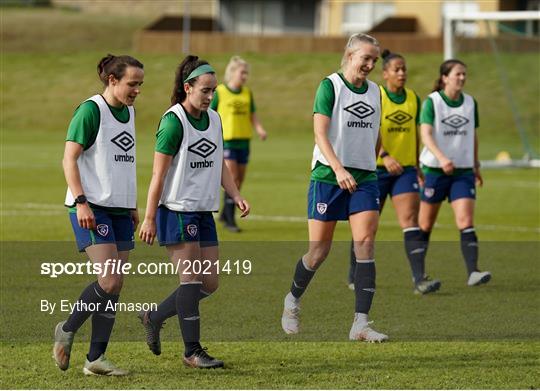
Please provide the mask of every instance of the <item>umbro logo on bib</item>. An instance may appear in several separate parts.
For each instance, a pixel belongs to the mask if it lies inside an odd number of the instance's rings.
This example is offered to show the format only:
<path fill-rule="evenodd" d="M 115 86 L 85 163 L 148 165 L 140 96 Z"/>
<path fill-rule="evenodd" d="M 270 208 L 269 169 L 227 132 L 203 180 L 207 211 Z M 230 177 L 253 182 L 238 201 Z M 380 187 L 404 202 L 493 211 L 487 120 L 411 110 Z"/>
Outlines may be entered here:
<path fill-rule="evenodd" d="M 453 114 L 448 117 L 444 118 L 441 122 L 446 125 L 450 126 L 455 129 L 457 129 L 469 123 L 468 119 L 462 116 L 455 114 Z"/>
<path fill-rule="evenodd" d="M 189 151 L 195 154 L 204 158 L 208 157 L 209 156 L 215 151 L 217 147 L 214 143 L 204 137 L 193 144 L 188 147 L 188 151 Z"/>
<path fill-rule="evenodd" d="M 132 135 L 126 131 L 123 131 L 111 140 L 110 141 L 122 150 L 124 151 L 124 154 L 115 154 L 113 159 L 117 162 L 123 162 L 134 163 L 135 159 L 135 156 L 127 153 L 129 151 L 135 146 L 135 141 Z"/>
<path fill-rule="evenodd" d="M 113 143 L 125 152 L 127 152 L 134 147 L 135 143 L 135 141 L 133 137 L 128 132 L 124 131 L 112 139 L 111 140 Z"/>
<path fill-rule="evenodd" d="M 401 125 L 411 120 L 412 116 L 409 114 L 401 110 L 398 110 L 386 116 L 385 119 L 387 119 L 399 125 Z"/>
<path fill-rule="evenodd" d="M 374 108 L 368 104 L 364 102 L 361 101 L 344 108 L 344 110 L 348 112 L 361 119 L 365 118 L 369 116 L 375 112 Z"/>

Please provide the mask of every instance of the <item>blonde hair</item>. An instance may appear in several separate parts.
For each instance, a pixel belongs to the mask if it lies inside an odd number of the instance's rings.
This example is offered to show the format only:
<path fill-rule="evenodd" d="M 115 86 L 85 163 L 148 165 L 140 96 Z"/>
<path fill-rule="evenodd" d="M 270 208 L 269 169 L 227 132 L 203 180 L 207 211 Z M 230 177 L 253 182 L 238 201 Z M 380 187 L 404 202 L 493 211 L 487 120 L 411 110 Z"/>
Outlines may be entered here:
<path fill-rule="evenodd" d="M 225 83 L 227 83 L 231 80 L 232 76 L 232 75 L 239 67 L 244 66 L 246 67 L 249 72 L 249 65 L 244 59 L 239 56 L 234 55 L 236 56 L 231 57 L 231 58 L 227 66 L 226 66 L 224 79 Z"/>
<path fill-rule="evenodd" d="M 343 69 L 347 63 L 348 56 L 352 53 L 357 50 L 360 43 L 365 43 L 370 44 L 380 49 L 380 43 L 373 37 L 367 34 L 361 33 L 357 33 L 350 36 L 344 50 L 344 53 L 341 62 L 341 68 Z"/>

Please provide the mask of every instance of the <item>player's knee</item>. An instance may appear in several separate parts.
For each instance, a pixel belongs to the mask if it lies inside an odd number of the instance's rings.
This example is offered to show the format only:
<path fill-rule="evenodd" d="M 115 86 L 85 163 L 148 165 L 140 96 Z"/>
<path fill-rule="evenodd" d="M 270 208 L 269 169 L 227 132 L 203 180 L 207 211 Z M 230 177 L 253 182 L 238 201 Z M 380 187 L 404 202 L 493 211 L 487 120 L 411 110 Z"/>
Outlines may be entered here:
<path fill-rule="evenodd" d="M 461 230 L 473 226 L 473 220 L 472 216 L 458 216 L 460 217 L 456 217 L 456 224 L 458 229 Z"/>
<path fill-rule="evenodd" d="M 180 282 L 183 283 L 196 283 L 194 282 L 202 283 L 201 280 L 201 275 L 196 274 L 192 273 L 183 272 L 180 276 Z"/>
<path fill-rule="evenodd" d="M 434 222 L 423 221 L 419 221 L 418 227 L 419 226 L 423 232 L 431 232 L 434 225 Z"/>
<path fill-rule="evenodd" d="M 309 253 L 304 259 L 307 265 L 310 269 L 315 270 L 322 264 L 327 257 L 329 253 L 330 249 L 328 246 L 317 246 L 319 247 L 312 248 Z"/>
<path fill-rule="evenodd" d="M 367 235 L 360 238 L 360 240 L 354 240 L 354 252 L 357 259 L 372 258 L 374 253 L 374 235 Z"/>
<path fill-rule="evenodd" d="M 99 284 L 104 291 L 109 294 L 119 294 L 123 286 L 123 278 L 120 276 L 112 276 L 109 278 L 103 279 L 103 280 L 99 282 Z"/>
<path fill-rule="evenodd" d="M 408 228 L 411 227 L 417 227 L 418 225 L 417 211 L 411 210 L 402 214 L 399 218 L 400 224 L 402 229 Z"/>
<path fill-rule="evenodd" d="M 201 289 L 203 291 L 207 294 L 209 295 L 215 292 L 216 292 L 219 287 L 219 282 L 217 281 L 213 282 L 207 282 L 203 283 L 203 285 Z"/>
<path fill-rule="evenodd" d="M 355 247 L 359 246 L 362 247 L 368 247 L 373 246 L 375 239 L 375 232 L 367 232 L 360 235 L 357 235 L 356 240 L 355 238 L 354 243 Z"/>

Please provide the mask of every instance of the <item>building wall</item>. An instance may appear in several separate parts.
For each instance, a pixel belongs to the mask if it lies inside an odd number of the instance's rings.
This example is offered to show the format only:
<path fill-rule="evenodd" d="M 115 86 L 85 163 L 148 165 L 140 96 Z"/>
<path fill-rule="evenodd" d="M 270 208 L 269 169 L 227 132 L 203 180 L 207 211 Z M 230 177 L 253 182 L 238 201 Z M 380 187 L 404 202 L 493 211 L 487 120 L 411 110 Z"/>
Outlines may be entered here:
<path fill-rule="evenodd" d="M 54 5 L 76 8 L 90 12 L 106 12 L 119 9 L 128 14 L 142 13 L 157 16 L 165 14 L 180 15 L 184 13 L 184 2 L 189 2 L 190 13 L 195 16 L 219 18 L 220 10 L 220 0 L 52 0 Z M 442 30 L 442 11 L 444 0 L 378 0 L 376 1 L 394 4 L 396 16 L 416 17 L 418 21 L 418 32 L 429 37 L 440 37 Z M 363 0 L 321 0 L 318 4 L 317 16 L 314 31 L 317 36 L 343 36 L 342 28 L 345 5 L 349 3 L 371 3 L 375 1 Z M 475 0 L 481 11 L 497 11 L 502 4 L 514 3 L 519 0 Z M 483 35 L 485 29 L 480 25 L 479 34 Z"/>
<path fill-rule="evenodd" d="M 275 36 L 236 34 L 213 32 L 191 32 L 190 37 L 190 51 L 198 53 L 244 53 L 248 52 L 259 53 L 304 53 L 327 52 L 342 53 L 347 40 L 346 37 L 319 37 L 311 35 L 279 35 Z M 134 44 L 135 52 L 160 53 L 182 53 L 183 36 L 181 32 L 141 30 L 135 35 Z M 378 34 L 377 37 L 383 47 L 391 47 L 397 51 L 407 53 L 442 52 L 442 40 L 438 38 L 423 37 L 416 34 L 400 34 Z"/>
<path fill-rule="evenodd" d="M 343 18 L 343 4 L 347 1 L 341 2 L 333 0 L 323 0 L 327 8 L 327 18 L 328 18 L 326 31 L 329 36 L 338 36 L 342 35 L 341 27 Z"/>
<path fill-rule="evenodd" d="M 440 36 L 442 31 L 442 18 L 443 0 L 396 0 L 392 1 L 384 1 L 389 3 L 393 2 L 397 16 L 412 17 L 416 17 L 418 21 L 418 33 L 433 37 Z M 322 5 L 327 7 L 328 19 L 326 31 L 331 35 L 342 35 L 342 26 L 344 7 L 346 3 L 368 3 L 371 1 L 365 0 L 325 0 Z M 480 11 L 495 11 L 499 10 L 499 0 L 476 0 Z"/>
<path fill-rule="evenodd" d="M 439 36 L 442 30 L 441 16 L 442 6 L 442 1 L 425 1 L 421 5 L 416 1 L 395 1 L 396 12 L 396 16 L 411 17 L 416 17 L 418 24 L 418 32 L 430 36 Z"/>
<path fill-rule="evenodd" d="M 52 0 L 53 5 L 61 7 L 66 7 L 78 9 L 82 11 L 97 13 L 113 11 L 117 13 L 120 8 L 124 14 L 142 14 L 151 15 L 155 14 L 157 16 L 165 14 L 180 15 L 184 13 L 185 1 L 189 1 L 189 8 L 190 12 L 193 16 L 208 17 L 217 17 L 219 12 L 219 0 L 122 0 Z"/>

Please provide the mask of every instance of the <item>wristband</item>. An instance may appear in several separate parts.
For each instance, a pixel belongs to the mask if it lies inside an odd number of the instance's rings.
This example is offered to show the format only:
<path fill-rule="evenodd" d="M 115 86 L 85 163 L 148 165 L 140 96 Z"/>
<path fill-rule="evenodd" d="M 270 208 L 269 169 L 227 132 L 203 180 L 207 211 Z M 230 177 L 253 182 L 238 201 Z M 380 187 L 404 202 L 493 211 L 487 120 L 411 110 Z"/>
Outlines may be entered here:
<path fill-rule="evenodd" d="M 389 156 L 389 153 L 385 151 L 383 151 L 379 156 L 381 157 L 379 158 L 383 158 Z"/>

